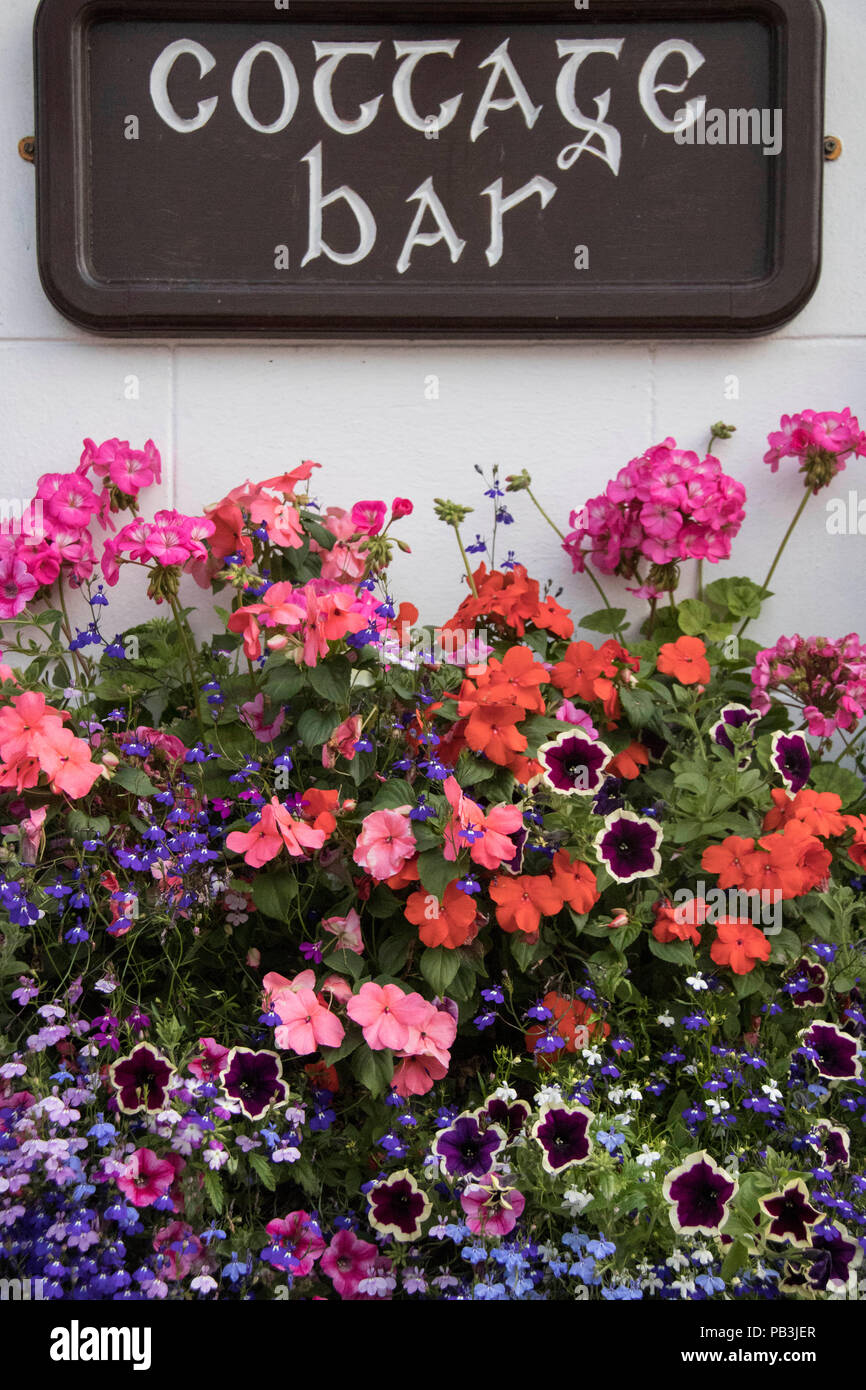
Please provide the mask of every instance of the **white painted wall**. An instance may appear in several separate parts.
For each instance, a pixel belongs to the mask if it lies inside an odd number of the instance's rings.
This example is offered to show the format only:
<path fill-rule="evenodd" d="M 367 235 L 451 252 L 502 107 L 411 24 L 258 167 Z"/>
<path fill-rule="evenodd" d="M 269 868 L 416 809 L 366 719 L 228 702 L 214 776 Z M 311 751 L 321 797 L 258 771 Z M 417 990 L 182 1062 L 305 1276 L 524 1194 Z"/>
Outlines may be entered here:
<path fill-rule="evenodd" d="M 439 622 L 451 614 L 462 594 L 452 535 L 432 517 L 433 496 L 477 504 L 479 529 L 487 529 L 486 505 L 473 464 L 531 470 L 537 493 L 560 524 L 628 460 L 670 433 L 683 447 L 704 448 L 710 423 L 722 418 L 739 426 L 735 438 L 717 448 L 727 469 L 747 485 L 748 515 L 730 563 L 709 574 L 742 573 L 761 579 L 802 493 L 793 463 L 773 477 L 761 457 L 782 413 L 850 407 L 866 426 L 866 208 L 862 76 L 866 63 L 865 0 L 824 0 L 830 30 L 826 129 L 845 143 L 842 159 L 826 166 L 825 257 L 820 288 L 800 318 L 770 338 L 740 342 L 485 346 L 220 344 L 103 342 L 73 328 L 46 301 L 39 283 L 35 257 L 34 170 L 17 156 L 18 139 L 33 132 L 31 28 L 37 0 L 0 1 L 0 410 L 4 496 L 29 495 L 40 472 L 75 467 L 84 436 L 156 440 L 166 462 L 164 481 L 151 505 L 198 510 L 244 478 L 267 477 L 308 457 L 323 463 L 318 494 L 322 505 L 350 505 L 361 497 L 411 495 L 417 508 L 400 531 L 415 553 L 397 561 L 397 596 L 418 602 L 424 621 Z M 864 629 L 863 537 L 827 537 L 824 501 L 863 485 L 864 462 L 855 460 L 805 514 L 797 550 L 786 557 L 777 576 L 777 594 L 753 635 L 772 641 L 781 633 L 839 635 Z M 590 581 L 572 573 L 553 536 L 521 496 L 507 541 L 541 581 L 552 576 L 578 614 L 598 606 Z M 135 593 L 128 586 L 111 612 L 117 629 L 134 620 Z M 730 376 L 739 377 L 740 400 L 725 399 Z M 139 377 L 139 400 L 125 399 L 126 381 Z M 431 376 L 438 378 L 438 400 L 424 389 Z M 189 584 L 186 601 L 201 602 L 201 591 Z"/>

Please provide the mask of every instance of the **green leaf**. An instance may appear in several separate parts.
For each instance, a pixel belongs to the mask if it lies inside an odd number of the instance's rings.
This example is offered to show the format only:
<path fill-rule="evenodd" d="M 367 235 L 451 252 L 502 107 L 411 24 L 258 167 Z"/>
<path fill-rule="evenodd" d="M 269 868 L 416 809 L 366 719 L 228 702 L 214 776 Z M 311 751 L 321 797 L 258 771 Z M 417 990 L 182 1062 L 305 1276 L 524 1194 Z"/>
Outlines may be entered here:
<path fill-rule="evenodd" d="M 157 788 L 143 771 L 127 764 L 120 764 L 116 769 L 112 778 L 112 783 L 119 785 L 139 797 L 146 797 L 156 793 Z"/>
<path fill-rule="evenodd" d="M 738 1239 L 733 1242 L 726 1254 L 722 1265 L 721 1274 L 722 1279 L 728 1282 L 739 1272 L 747 1267 L 749 1259 L 749 1250 L 744 1241 Z"/>
<path fill-rule="evenodd" d="M 458 875 L 459 871 L 454 862 L 445 861 L 441 848 L 426 851 L 418 856 L 419 879 L 423 887 L 441 903 L 446 888 Z"/>
<path fill-rule="evenodd" d="M 341 707 L 347 703 L 349 694 L 351 671 L 349 664 L 343 657 L 329 657 L 307 670 L 307 678 L 315 691 L 329 704 Z"/>
<path fill-rule="evenodd" d="M 346 1025 L 346 1031 L 343 1040 L 339 1046 L 334 1048 L 321 1047 L 320 1052 L 327 1065 L 332 1065 L 350 1055 L 361 1045 L 363 1038 L 362 1029 L 357 1025 L 350 1021 Z"/>
<path fill-rule="evenodd" d="M 692 945 L 686 941 L 676 941 L 668 943 L 659 942 L 654 936 L 650 935 L 647 939 L 651 953 L 660 959 L 667 962 L 690 968 L 694 967 L 694 955 Z"/>
<path fill-rule="evenodd" d="M 206 1167 L 203 1171 L 204 1186 L 210 1203 L 217 1212 L 222 1212 L 224 1208 L 224 1196 L 221 1182 L 216 1172 Z"/>
<path fill-rule="evenodd" d="M 297 722 L 297 733 L 306 747 L 312 750 L 320 749 L 328 740 L 335 726 L 335 717 L 333 711 L 325 711 L 315 708 L 307 708 L 301 714 Z"/>
<path fill-rule="evenodd" d="M 394 1065 L 392 1052 L 388 1049 L 373 1051 L 365 1043 L 353 1053 L 350 1065 L 353 1075 L 374 1097 L 381 1095 L 388 1087 L 393 1075 Z"/>
<path fill-rule="evenodd" d="M 809 780 L 812 787 L 820 793 L 833 792 L 840 796 L 843 807 L 847 807 L 861 800 L 864 793 L 863 781 L 850 770 L 832 763 L 819 763 L 812 766 Z"/>
<path fill-rule="evenodd" d="M 547 948 L 541 938 L 535 943 L 528 942 L 523 934 L 518 932 L 510 935 L 510 946 L 512 954 L 521 971 L 527 971 L 530 967 L 544 958 L 547 953 Z"/>
<path fill-rule="evenodd" d="M 323 964 L 327 969 L 350 976 L 353 981 L 357 981 L 360 977 L 364 970 L 364 964 L 361 958 L 356 953 L 342 950 L 334 950 L 323 956 Z"/>
<path fill-rule="evenodd" d="M 399 779 L 390 779 L 377 792 L 371 804 L 371 809 L 392 809 L 406 805 L 414 806 L 416 802 L 416 796 L 411 786 L 407 781 Z"/>
<path fill-rule="evenodd" d="M 627 610 L 623 608 L 602 608 L 579 619 L 579 626 L 590 631 L 611 634 L 619 630 L 623 625 L 626 616 Z"/>
<path fill-rule="evenodd" d="M 748 578 L 740 577 L 730 577 L 716 580 L 705 587 L 704 599 L 711 604 L 722 608 L 734 618 L 739 619 L 747 617 L 753 619 L 760 616 L 762 603 L 772 595 L 770 591 L 763 589 Z"/>
<path fill-rule="evenodd" d="M 276 1187 L 276 1180 L 271 1166 L 261 1154 L 250 1151 L 247 1155 L 250 1165 L 268 1190 L 274 1191 Z"/>
<path fill-rule="evenodd" d="M 632 727 L 639 730 L 654 722 L 659 718 L 656 704 L 650 692 L 645 690 L 623 687 L 619 692 L 621 702 L 627 718 Z"/>
<path fill-rule="evenodd" d="M 417 937 L 413 929 L 411 934 L 390 935 L 380 946 L 377 953 L 379 968 L 383 973 L 391 975 L 398 975 L 405 965 L 411 947 Z"/>
<path fill-rule="evenodd" d="M 712 613 L 707 604 L 696 599 L 686 599 L 678 605 L 677 618 L 681 631 L 685 634 L 691 636 L 703 635 L 712 621 Z"/>
<path fill-rule="evenodd" d="M 70 834 L 79 844 L 85 840 L 100 837 L 108 833 L 111 823 L 107 816 L 88 817 L 85 813 L 77 809 L 73 809 L 67 814 L 66 824 Z"/>
<path fill-rule="evenodd" d="M 488 780 L 496 774 L 497 770 L 496 765 L 488 761 L 482 761 L 469 754 L 462 757 L 457 776 L 461 787 L 476 786 Z"/>
<path fill-rule="evenodd" d="M 434 995 L 443 996 L 459 971 L 461 963 L 457 951 L 441 947 L 425 948 L 420 959 L 420 970 L 425 979 L 434 991 Z"/>
<path fill-rule="evenodd" d="M 297 882 L 293 872 L 286 870 L 257 876 L 252 884 L 252 895 L 257 909 L 267 916 L 283 922 L 287 921 L 289 905 L 298 893 Z"/>
<path fill-rule="evenodd" d="M 287 701 L 297 694 L 304 684 L 305 672 L 293 663 L 286 663 L 268 671 L 266 683 L 266 689 L 271 698 L 277 701 Z"/>
<path fill-rule="evenodd" d="M 395 915 L 402 907 L 402 901 L 387 885 L 380 883 L 372 893 L 365 907 L 365 911 L 372 917 L 376 919 L 384 919 Z"/>

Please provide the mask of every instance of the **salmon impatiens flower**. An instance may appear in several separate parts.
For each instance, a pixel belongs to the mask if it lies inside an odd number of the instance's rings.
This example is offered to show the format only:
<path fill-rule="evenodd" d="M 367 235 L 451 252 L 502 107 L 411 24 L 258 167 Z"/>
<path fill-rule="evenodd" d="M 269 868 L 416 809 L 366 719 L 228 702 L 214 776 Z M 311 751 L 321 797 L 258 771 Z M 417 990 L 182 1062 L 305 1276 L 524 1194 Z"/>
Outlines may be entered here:
<path fill-rule="evenodd" d="M 417 1038 L 420 1025 L 427 1020 L 429 1004 L 417 993 L 406 993 L 395 984 L 382 986 L 368 981 L 347 1004 L 346 1011 L 349 1017 L 361 1026 L 367 1045 L 374 1050 L 392 1049 L 400 1051 L 413 1049 L 413 1033 Z"/>
<path fill-rule="evenodd" d="M 523 814 L 518 806 L 503 804 L 491 808 L 485 813 L 480 806 L 462 792 L 456 779 L 452 775 L 446 779 L 443 789 L 453 812 L 451 823 L 445 831 L 444 859 L 454 862 L 462 849 L 468 847 L 472 860 L 487 869 L 498 869 L 500 865 L 513 859 L 516 849 L 514 840 L 510 838 L 523 828 Z"/>
<path fill-rule="evenodd" d="M 307 850 L 321 848 L 326 838 L 325 830 L 312 828 L 304 821 L 292 816 L 280 802 L 277 797 L 273 797 L 269 805 L 263 808 L 260 820 L 248 832 L 236 831 L 228 835 L 226 842 L 228 848 L 244 855 L 245 862 L 252 867 L 261 867 L 278 855 L 284 847 L 294 859 L 304 857 Z"/>
<path fill-rule="evenodd" d="M 672 676 L 683 685 L 706 684 L 710 680 L 711 670 L 706 657 L 706 645 L 697 637 L 683 636 L 674 643 L 666 643 L 661 646 L 657 662 L 657 668 L 660 673 Z"/>
<path fill-rule="evenodd" d="M 339 1047 L 345 1035 L 344 1027 L 338 1018 L 322 1003 L 312 989 L 301 988 L 293 991 L 281 992 L 278 1000 L 274 1001 L 274 1009 L 282 1021 L 275 1031 L 275 1040 L 278 1046 L 293 1051 L 299 1055 L 308 1055 L 321 1046 Z"/>
<path fill-rule="evenodd" d="M 711 958 L 717 965 L 728 965 L 735 974 L 740 975 L 750 973 L 758 962 L 769 960 L 771 944 L 767 936 L 748 919 L 721 917 L 716 921 L 717 937 L 710 949 Z"/>
<path fill-rule="evenodd" d="M 403 810 L 385 809 L 372 812 L 364 818 L 353 854 L 354 861 L 368 871 L 373 878 L 380 881 L 396 874 L 404 863 L 415 855 L 417 848 L 408 817 L 408 807 Z"/>

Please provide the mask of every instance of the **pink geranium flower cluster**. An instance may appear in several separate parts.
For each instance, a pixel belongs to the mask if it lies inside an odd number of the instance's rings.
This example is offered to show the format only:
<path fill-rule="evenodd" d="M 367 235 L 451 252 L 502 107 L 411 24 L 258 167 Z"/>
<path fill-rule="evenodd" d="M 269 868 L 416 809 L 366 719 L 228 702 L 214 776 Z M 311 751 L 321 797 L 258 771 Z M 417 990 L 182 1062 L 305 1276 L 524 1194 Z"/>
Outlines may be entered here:
<path fill-rule="evenodd" d="M 17 792 L 36 787 L 41 773 L 47 777 L 52 791 L 77 799 L 87 794 L 105 770 L 102 763 L 93 763 L 89 744 L 76 736 L 64 725 L 70 714 L 47 705 L 44 695 L 37 692 L 27 692 L 12 699 L 11 704 L 0 709 L 0 788 L 15 788 Z"/>
<path fill-rule="evenodd" d="M 710 455 L 701 460 L 696 453 L 679 450 L 671 437 L 630 462 L 608 485 L 604 493 L 588 502 L 580 512 L 571 512 L 572 531 L 563 542 L 576 572 L 583 572 L 588 557 L 598 571 L 634 578 L 643 559 L 658 567 L 690 559 L 704 559 L 715 563 L 730 556 L 731 544 L 744 519 L 745 490 L 739 482 L 724 474 L 718 460 Z"/>
<path fill-rule="evenodd" d="M 849 407 L 839 413 L 807 410 L 795 415 L 782 417 L 779 430 L 768 436 L 769 449 L 764 458 L 775 474 L 782 459 L 793 458 L 800 461 L 800 471 L 805 474 L 807 486 L 816 492 L 831 481 L 836 474 L 844 470 L 847 459 L 853 455 L 866 456 L 866 433 L 861 432 L 857 418 L 852 415 Z"/>
<path fill-rule="evenodd" d="M 847 730 L 858 723 L 866 710 L 866 648 L 854 633 L 836 641 L 820 637 L 781 637 L 773 648 L 758 651 L 752 675 L 752 707 L 765 715 L 771 707 L 770 691 L 786 690 L 803 708 L 803 715 L 813 736 L 828 738 L 837 730 Z"/>
<path fill-rule="evenodd" d="M 134 507 L 140 489 L 160 480 L 160 456 L 151 440 L 142 451 L 131 450 L 129 443 L 114 438 L 98 446 L 88 438 L 76 472 L 46 474 L 39 479 L 35 496 L 11 527 L 5 519 L 0 537 L 0 620 L 16 617 L 42 588 L 52 586 L 62 575 L 79 585 L 91 577 L 96 561 L 91 525 L 96 519 L 104 529 L 111 525 L 109 514 L 126 506 Z M 99 491 L 87 475 L 92 470 L 101 484 Z"/>
<path fill-rule="evenodd" d="M 206 517 L 190 517 L 173 510 L 158 511 L 151 523 L 139 518 L 121 529 L 116 537 L 106 542 L 102 558 L 102 571 L 109 585 L 118 583 L 120 563 L 136 563 L 155 570 L 187 570 L 194 562 L 207 560 L 207 551 L 203 541 L 214 534 L 215 524 Z M 159 600 L 160 595 L 154 591 L 153 596 Z"/>

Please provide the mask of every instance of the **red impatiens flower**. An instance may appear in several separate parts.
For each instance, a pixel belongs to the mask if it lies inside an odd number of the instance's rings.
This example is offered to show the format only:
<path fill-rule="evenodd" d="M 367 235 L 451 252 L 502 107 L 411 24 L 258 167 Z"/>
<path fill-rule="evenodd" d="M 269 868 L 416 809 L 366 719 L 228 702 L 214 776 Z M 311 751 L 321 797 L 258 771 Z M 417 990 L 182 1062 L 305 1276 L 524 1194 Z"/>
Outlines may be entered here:
<path fill-rule="evenodd" d="M 477 910 L 473 898 L 458 888 L 456 880 L 446 886 L 441 903 L 434 895 L 422 890 L 411 894 L 403 910 L 407 920 L 418 927 L 420 940 L 428 947 L 443 946 L 448 949 L 455 949 L 472 941 L 478 933 Z"/>
<path fill-rule="evenodd" d="M 553 916 L 561 910 L 564 899 L 561 891 L 551 879 L 544 875 L 521 875 L 512 877 L 497 875 L 490 884 L 490 893 L 497 905 L 496 912 L 497 921 L 504 930 L 511 933 L 519 930 L 529 935 L 537 932 L 542 916 Z"/>
<path fill-rule="evenodd" d="M 706 645 L 697 637 L 683 636 L 674 643 L 666 643 L 661 646 L 657 662 L 657 669 L 660 673 L 672 676 L 683 685 L 704 684 L 710 680 L 711 672 L 706 656 Z"/>
<path fill-rule="evenodd" d="M 710 955 L 717 965 L 728 965 L 735 974 L 740 975 L 750 973 L 758 962 L 769 960 L 772 944 L 763 932 L 746 919 L 721 917 L 716 921 L 717 937 L 710 949 Z"/>

